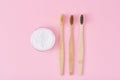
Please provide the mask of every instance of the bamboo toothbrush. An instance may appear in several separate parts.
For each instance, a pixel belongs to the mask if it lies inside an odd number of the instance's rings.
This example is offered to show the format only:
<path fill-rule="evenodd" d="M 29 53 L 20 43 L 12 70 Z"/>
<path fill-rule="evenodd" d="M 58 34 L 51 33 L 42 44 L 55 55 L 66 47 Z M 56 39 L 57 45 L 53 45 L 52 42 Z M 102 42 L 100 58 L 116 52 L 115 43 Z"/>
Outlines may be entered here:
<path fill-rule="evenodd" d="M 83 40 L 84 36 L 83 35 L 84 31 L 84 27 L 83 22 L 84 24 L 84 18 L 83 13 L 80 17 L 80 35 L 79 40 L 80 38 L 79 47 L 78 60 L 79 70 L 79 74 L 82 75 L 83 71 L 83 57 L 84 51 L 84 47 L 83 42 L 84 44 Z"/>
<path fill-rule="evenodd" d="M 74 46 L 73 37 L 74 39 L 73 34 L 73 28 L 74 16 L 72 14 L 70 17 L 70 33 L 69 46 L 69 74 L 72 75 L 73 74 L 73 70 L 74 66 L 73 68 L 74 64 L 74 49 L 73 51 Z"/>
<path fill-rule="evenodd" d="M 64 31 L 64 27 L 63 29 L 64 25 L 64 15 L 61 15 L 60 18 L 60 45 L 59 43 L 60 47 L 60 53 L 59 57 L 60 61 L 59 59 L 60 63 L 60 74 L 63 75 L 64 73 L 64 35 L 63 37 Z"/>

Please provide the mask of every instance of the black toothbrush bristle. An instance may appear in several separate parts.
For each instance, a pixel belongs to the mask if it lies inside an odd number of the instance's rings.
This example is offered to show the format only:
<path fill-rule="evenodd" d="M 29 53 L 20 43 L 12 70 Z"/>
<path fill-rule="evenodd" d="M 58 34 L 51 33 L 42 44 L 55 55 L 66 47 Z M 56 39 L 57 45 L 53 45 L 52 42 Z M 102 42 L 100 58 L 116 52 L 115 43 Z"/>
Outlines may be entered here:
<path fill-rule="evenodd" d="M 83 13 L 80 17 L 80 23 L 83 24 L 84 20 Z"/>

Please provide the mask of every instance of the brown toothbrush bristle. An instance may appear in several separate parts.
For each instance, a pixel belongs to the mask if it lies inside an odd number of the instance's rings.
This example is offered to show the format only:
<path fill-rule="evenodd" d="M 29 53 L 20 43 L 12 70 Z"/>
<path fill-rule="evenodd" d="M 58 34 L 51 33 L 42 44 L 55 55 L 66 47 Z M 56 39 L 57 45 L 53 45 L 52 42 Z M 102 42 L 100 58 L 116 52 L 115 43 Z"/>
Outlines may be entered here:
<path fill-rule="evenodd" d="M 60 23 L 63 24 L 64 22 L 64 17 L 63 13 L 60 17 Z"/>
<path fill-rule="evenodd" d="M 74 19 L 73 15 L 71 15 L 70 18 L 70 24 L 73 25 Z"/>

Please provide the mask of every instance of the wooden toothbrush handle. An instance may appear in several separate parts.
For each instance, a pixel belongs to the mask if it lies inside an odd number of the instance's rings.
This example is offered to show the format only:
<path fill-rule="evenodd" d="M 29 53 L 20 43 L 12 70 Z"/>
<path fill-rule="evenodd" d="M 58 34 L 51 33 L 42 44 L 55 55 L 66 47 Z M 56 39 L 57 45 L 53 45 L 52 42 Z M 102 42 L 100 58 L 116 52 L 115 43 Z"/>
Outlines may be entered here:
<path fill-rule="evenodd" d="M 81 25 L 80 28 L 80 35 L 79 40 L 80 38 L 79 42 L 80 40 L 79 44 L 79 48 L 78 59 L 79 73 L 81 76 L 83 72 L 83 55 L 84 51 L 83 38 L 83 25 Z"/>
<path fill-rule="evenodd" d="M 60 74 L 63 75 L 64 73 L 64 39 L 63 34 L 64 30 L 63 32 L 63 26 L 61 26 L 60 29 L 60 43 L 59 44 L 60 48 L 59 46 L 60 54 L 59 52 L 60 56 L 59 54 L 60 67 Z"/>
<path fill-rule="evenodd" d="M 71 25 L 70 34 L 69 47 L 69 74 L 72 75 L 73 74 L 74 62 L 74 50 L 73 47 L 74 49 L 74 45 L 73 38 L 74 38 L 73 35 L 73 27 Z"/>

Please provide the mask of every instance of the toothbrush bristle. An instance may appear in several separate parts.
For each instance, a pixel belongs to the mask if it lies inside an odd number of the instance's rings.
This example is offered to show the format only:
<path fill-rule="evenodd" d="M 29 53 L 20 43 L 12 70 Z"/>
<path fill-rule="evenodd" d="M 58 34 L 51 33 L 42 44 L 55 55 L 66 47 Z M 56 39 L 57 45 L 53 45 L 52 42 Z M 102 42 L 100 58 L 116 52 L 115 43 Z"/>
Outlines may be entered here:
<path fill-rule="evenodd" d="M 70 18 L 70 24 L 73 25 L 74 19 L 73 15 L 71 15 Z"/>
<path fill-rule="evenodd" d="M 60 17 L 60 23 L 63 24 L 64 22 L 64 17 L 63 13 Z"/>
<path fill-rule="evenodd" d="M 84 22 L 84 18 L 83 13 L 80 17 L 80 23 L 83 24 Z"/>

